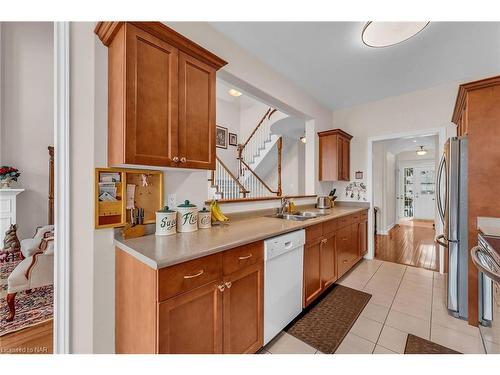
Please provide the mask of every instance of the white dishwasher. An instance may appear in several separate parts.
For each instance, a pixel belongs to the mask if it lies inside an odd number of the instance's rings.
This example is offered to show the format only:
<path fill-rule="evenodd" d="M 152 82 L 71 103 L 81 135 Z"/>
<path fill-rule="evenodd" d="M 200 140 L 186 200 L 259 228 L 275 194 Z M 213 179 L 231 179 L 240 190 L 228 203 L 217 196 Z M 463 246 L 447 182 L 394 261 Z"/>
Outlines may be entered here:
<path fill-rule="evenodd" d="M 302 311 L 303 269 L 303 256 L 305 240 L 305 230 L 299 230 L 269 239 L 264 242 L 264 346 L 272 339 L 289 323 Z"/>

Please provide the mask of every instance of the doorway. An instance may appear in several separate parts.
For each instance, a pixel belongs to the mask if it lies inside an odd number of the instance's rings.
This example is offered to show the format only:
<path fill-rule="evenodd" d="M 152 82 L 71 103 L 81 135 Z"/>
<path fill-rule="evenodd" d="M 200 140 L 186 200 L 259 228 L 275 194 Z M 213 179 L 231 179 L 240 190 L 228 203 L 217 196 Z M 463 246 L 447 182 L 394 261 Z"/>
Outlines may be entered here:
<path fill-rule="evenodd" d="M 435 173 L 438 151 L 438 136 L 433 133 L 420 136 L 404 136 L 372 142 L 372 167 L 373 195 L 372 201 L 377 210 L 377 227 L 375 231 L 374 246 L 374 255 L 376 259 L 439 271 L 440 256 L 439 250 L 434 241 L 435 236 L 434 223 L 436 214 L 435 205 Z"/>

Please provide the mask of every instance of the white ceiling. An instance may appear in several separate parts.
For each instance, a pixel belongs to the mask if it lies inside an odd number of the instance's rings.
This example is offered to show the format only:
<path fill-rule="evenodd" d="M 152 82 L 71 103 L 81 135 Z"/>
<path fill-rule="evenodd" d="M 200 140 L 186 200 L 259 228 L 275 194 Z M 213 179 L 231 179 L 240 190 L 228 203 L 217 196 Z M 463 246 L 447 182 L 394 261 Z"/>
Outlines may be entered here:
<path fill-rule="evenodd" d="M 432 22 L 419 34 L 403 43 L 385 48 L 369 48 L 361 42 L 361 32 L 366 22 L 211 22 L 212 26 L 292 80 L 332 110 L 343 108 L 442 84 L 480 78 L 500 73 L 500 22 Z"/>
<path fill-rule="evenodd" d="M 429 150 L 436 150 L 437 141 L 438 139 L 436 135 L 431 135 L 429 136 L 409 137 L 380 141 L 386 145 L 386 150 L 396 155 L 402 152 L 409 151 L 416 151 L 420 146 L 424 146 L 424 149 Z"/>

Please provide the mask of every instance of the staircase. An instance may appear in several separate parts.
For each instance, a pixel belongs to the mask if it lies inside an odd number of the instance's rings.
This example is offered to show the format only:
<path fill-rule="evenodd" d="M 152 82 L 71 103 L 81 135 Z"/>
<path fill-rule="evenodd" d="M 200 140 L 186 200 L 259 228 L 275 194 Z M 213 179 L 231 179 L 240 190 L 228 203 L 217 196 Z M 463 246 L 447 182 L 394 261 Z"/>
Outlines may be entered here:
<path fill-rule="evenodd" d="M 247 198 L 255 198 L 268 197 L 274 195 L 281 196 L 281 153 L 282 139 L 279 135 L 271 134 L 271 125 L 277 120 L 286 116 L 279 112 L 272 118 L 277 111 L 276 109 L 269 108 L 259 122 L 244 144 L 238 145 L 238 155 L 239 165 L 237 178 L 218 157 L 216 161 L 216 170 L 212 172 L 210 180 L 213 191 L 223 200 L 231 200 Z M 258 174 L 256 170 L 260 164 L 274 147 L 276 144 L 278 152 L 278 185 L 276 189 L 271 188 Z"/>

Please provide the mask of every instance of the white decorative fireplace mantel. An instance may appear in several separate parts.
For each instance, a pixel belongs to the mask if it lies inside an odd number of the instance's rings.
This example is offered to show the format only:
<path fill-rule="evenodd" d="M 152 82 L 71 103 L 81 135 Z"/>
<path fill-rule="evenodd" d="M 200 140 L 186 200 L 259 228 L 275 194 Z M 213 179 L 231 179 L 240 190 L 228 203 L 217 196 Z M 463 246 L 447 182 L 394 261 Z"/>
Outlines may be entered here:
<path fill-rule="evenodd" d="M 0 189 L 0 248 L 4 247 L 3 246 L 3 242 L 5 235 L 5 233 L 11 225 L 16 223 L 16 205 L 17 195 L 24 191 L 24 189 L 10 188 L 8 189 Z"/>

